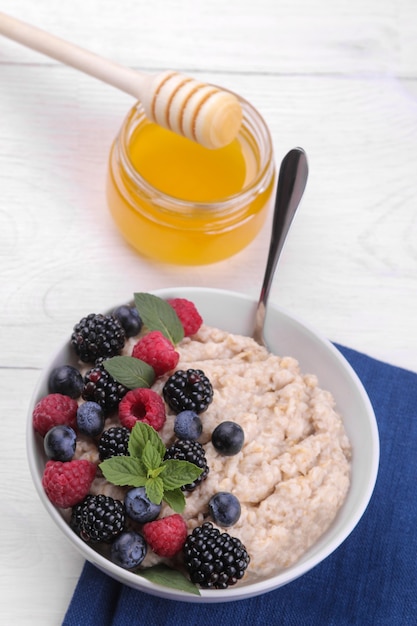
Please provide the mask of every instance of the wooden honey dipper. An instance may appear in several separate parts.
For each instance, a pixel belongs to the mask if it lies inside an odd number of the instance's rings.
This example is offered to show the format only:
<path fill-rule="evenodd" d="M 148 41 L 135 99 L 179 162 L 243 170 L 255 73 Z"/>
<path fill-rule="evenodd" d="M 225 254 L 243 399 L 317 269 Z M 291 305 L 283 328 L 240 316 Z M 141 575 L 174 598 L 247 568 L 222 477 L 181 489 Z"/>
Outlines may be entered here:
<path fill-rule="evenodd" d="M 211 149 L 219 148 L 228 144 L 236 137 L 242 122 L 242 112 L 240 104 L 235 95 L 211 85 L 202 83 L 174 71 L 167 71 L 156 74 L 149 74 L 128 68 L 106 59 L 33 26 L 0 12 L 0 34 L 92 76 L 129 94 L 142 103 L 146 116 L 155 123 Z"/>

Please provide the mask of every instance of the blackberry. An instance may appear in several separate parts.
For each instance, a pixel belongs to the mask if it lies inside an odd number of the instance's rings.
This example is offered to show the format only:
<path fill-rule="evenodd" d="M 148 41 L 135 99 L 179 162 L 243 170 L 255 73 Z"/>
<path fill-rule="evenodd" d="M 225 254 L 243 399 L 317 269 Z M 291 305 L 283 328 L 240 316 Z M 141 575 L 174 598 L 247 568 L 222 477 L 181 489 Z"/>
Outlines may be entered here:
<path fill-rule="evenodd" d="M 71 343 L 81 361 L 94 363 L 99 357 L 108 358 L 119 354 L 124 346 L 126 338 L 125 331 L 120 321 L 111 315 L 95 314 L 92 313 L 82 319 L 74 326 L 71 338 Z"/>
<path fill-rule="evenodd" d="M 166 451 L 164 459 L 169 459 L 184 460 L 192 463 L 203 470 L 199 477 L 189 484 L 185 485 L 180 488 L 184 491 L 193 491 L 202 481 L 206 479 L 209 472 L 209 468 L 207 464 L 204 448 L 199 442 L 191 440 L 187 440 L 178 440 L 171 445 Z"/>
<path fill-rule="evenodd" d="M 101 461 L 103 461 L 114 456 L 128 456 L 128 445 L 130 433 L 130 430 L 121 426 L 114 426 L 103 432 L 99 440 L 98 447 L 99 457 Z"/>
<path fill-rule="evenodd" d="M 245 547 L 240 540 L 224 532 L 222 533 L 208 521 L 201 526 L 195 528 L 192 533 L 188 536 L 183 549 L 186 568 L 190 576 L 191 581 L 203 588 L 225 589 L 234 584 L 243 577 L 248 566 L 250 559 Z"/>
<path fill-rule="evenodd" d="M 84 377 L 84 388 L 82 394 L 82 398 L 87 401 L 93 401 L 100 405 L 106 415 L 117 409 L 121 400 L 129 390 L 114 379 L 107 371 L 104 366 L 105 359 L 100 358 L 96 362 L 93 368 L 88 371 Z"/>
<path fill-rule="evenodd" d="M 199 414 L 206 411 L 213 398 L 213 389 L 211 383 L 202 370 L 189 369 L 187 370 L 178 370 L 168 378 L 163 388 L 163 395 L 165 400 L 169 406 L 174 412 L 178 413 L 185 410 L 192 410 Z"/>
<path fill-rule="evenodd" d="M 80 536 L 82 524 L 82 518 L 83 508 L 87 499 L 92 496 L 86 496 L 86 498 L 74 506 L 72 508 L 71 517 L 69 523 L 70 526 L 75 533 Z"/>
<path fill-rule="evenodd" d="M 125 524 L 125 508 L 123 502 L 101 494 L 99 495 L 89 495 L 80 503 L 73 507 L 70 523 L 71 528 L 85 541 L 94 543 L 103 542 L 109 543 L 123 531 Z"/>

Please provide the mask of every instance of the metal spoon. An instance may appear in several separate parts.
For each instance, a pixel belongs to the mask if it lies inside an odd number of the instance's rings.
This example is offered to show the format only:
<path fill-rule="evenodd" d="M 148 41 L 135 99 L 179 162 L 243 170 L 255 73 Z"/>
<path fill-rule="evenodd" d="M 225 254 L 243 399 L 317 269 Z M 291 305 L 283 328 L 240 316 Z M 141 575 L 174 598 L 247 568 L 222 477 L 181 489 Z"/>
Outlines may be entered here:
<path fill-rule="evenodd" d="M 264 277 L 256 312 L 253 338 L 260 344 L 265 346 L 264 329 L 267 302 L 275 270 L 288 233 L 294 216 L 303 194 L 306 185 L 308 174 L 308 165 L 306 155 L 302 148 L 294 148 L 284 158 L 281 164 L 278 181 L 269 251 Z"/>

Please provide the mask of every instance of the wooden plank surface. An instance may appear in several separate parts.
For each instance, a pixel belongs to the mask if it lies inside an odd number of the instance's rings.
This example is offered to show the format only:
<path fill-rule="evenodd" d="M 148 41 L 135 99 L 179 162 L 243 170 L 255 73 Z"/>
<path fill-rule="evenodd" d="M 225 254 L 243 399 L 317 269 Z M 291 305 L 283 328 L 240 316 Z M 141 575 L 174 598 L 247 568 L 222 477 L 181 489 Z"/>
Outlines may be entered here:
<path fill-rule="evenodd" d="M 148 3 L 87 0 L 59 4 L 48 0 L 4 0 L 0 9 L 126 65 L 151 71 L 172 67 L 232 89 L 251 101 L 262 112 L 272 132 L 277 164 L 289 149 L 300 144 L 308 154 L 311 171 L 306 193 L 286 246 L 270 296 L 331 339 L 394 364 L 417 371 L 417 47 L 416 41 L 417 5 L 413 0 L 359 0 L 328 2 L 324 0 L 204 2 L 154 0 Z M 131 250 L 117 233 L 105 206 L 104 185 L 109 147 L 132 102 L 127 95 L 0 37 L 0 373 L 0 405 L 5 435 L 0 440 L 1 503 L 2 518 L 0 584 L 4 624 L 60 625 L 82 565 L 46 515 L 32 485 L 25 458 L 25 425 L 27 405 L 41 368 L 81 315 L 127 300 L 133 291 L 174 285 L 198 285 L 231 288 L 257 296 L 262 277 L 269 237 L 269 222 L 254 243 L 230 261 L 205 267 L 180 268 L 146 262 Z"/>

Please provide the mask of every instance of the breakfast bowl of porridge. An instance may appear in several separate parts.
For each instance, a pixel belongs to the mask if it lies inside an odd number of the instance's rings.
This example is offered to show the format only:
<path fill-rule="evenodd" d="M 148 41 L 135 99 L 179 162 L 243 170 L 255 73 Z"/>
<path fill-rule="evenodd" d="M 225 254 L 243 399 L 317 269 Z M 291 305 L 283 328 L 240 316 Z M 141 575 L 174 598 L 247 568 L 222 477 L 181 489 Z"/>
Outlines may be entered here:
<path fill-rule="evenodd" d="M 299 578 L 331 554 L 350 534 L 365 511 L 376 481 L 379 457 L 379 441 L 374 411 L 359 378 L 338 350 L 305 323 L 274 304 L 269 304 L 265 327 L 266 349 L 252 339 L 257 301 L 241 293 L 207 288 L 171 288 L 149 293 L 140 292 L 105 313 L 88 311 L 68 332 L 68 337 L 42 374 L 31 403 L 27 425 L 27 451 L 33 481 L 46 510 L 71 544 L 84 558 L 115 579 L 138 590 L 169 599 L 193 602 L 225 602 L 263 594 Z"/>

